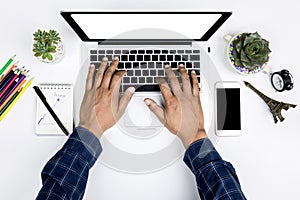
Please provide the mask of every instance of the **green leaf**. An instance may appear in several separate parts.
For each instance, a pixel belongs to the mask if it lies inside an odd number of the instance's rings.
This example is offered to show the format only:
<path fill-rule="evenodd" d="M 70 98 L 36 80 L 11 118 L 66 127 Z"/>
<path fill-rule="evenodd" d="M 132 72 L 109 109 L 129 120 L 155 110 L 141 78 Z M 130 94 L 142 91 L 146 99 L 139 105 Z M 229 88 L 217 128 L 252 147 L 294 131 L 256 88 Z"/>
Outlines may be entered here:
<path fill-rule="evenodd" d="M 39 57 L 43 54 L 37 52 L 37 53 L 34 54 L 35 57 Z"/>
<path fill-rule="evenodd" d="M 46 59 L 47 55 L 45 52 L 42 56 L 42 59 Z"/>
<path fill-rule="evenodd" d="M 49 53 L 47 55 L 48 60 L 53 60 L 53 56 Z"/>

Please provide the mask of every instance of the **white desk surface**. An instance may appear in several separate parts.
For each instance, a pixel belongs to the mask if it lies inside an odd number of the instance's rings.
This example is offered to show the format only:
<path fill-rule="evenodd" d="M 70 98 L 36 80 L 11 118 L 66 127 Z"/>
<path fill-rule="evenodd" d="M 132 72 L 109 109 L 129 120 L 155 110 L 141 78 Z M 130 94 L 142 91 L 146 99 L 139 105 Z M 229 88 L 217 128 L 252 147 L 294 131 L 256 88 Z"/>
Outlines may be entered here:
<path fill-rule="evenodd" d="M 295 0 L 286 0 L 282 2 L 254 0 L 245 2 L 232 0 L 222 1 L 213 0 L 207 1 L 192 0 L 178 1 L 145 0 L 107 1 L 86 0 L 82 1 L 63 1 L 55 0 L 49 1 L 33 0 L 29 1 L 11 0 L 1 2 L 0 23 L 1 30 L 0 45 L 0 66 L 15 52 L 24 65 L 31 69 L 31 74 L 36 76 L 35 82 L 61 82 L 74 83 L 83 62 L 79 55 L 82 42 L 64 21 L 58 12 L 62 10 L 190 10 L 211 11 L 220 10 L 233 11 L 233 15 L 228 21 L 213 37 L 209 42 L 212 48 L 211 55 L 223 80 L 247 80 L 271 97 L 287 102 L 299 104 L 300 95 L 299 34 L 300 3 Z M 218 140 L 217 148 L 225 160 L 230 161 L 236 169 L 244 192 L 249 199 L 294 199 L 298 196 L 300 172 L 300 163 L 299 159 L 300 143 L 299 121 L 300 117 L 299 106 L 282 114 L 287 118 L 283 123 L 274 124 L 272 117 L 266 106 L 261 99 L 247 88 L 243 89 L 245 102 L 244 108 L 246 121 L 243 136 L 234 138 L 222 138 Z M 35 106 L 35 92 L 31 89 L 25 94 L 0 124 L 0 199 L 33 199 L 36 195 L 41 186 L 40 172 L 46 161 L 65 143 L 66 137 L 39 137 L 34 134 Z M 280 93 L 274 92 L 266 75 L 260 74 L 253 76 L 240 76 L 229 67 L 224 55 L 226 44 L 223 39 L 223 35 L 257 30 L 271 41 L 272 55 L 270 65 L 274 70 L 285 68 L 289 69 L 295 78 L 295 87 L 292 91 Z M 139 176 L 135 175 L 119 174 L 106 168 L 96 172 L 91 171 L 92 181 L 88 186 L 86 199 L 94 199 L 96 195 L 102 199 L 116 199 L 121 196 L 125 199 L 169 199 L 173 196 L 180 195 L 175 192 L 180 191 L 181 183 L 174 183 L 176 166 L 184 164 L 179 162 L 174 165 L 157 173 Z M 53 28 L 58 30 L 62 36 L 66 50 L 64 59 L 57 64 L 51 65 L 43 64 L 34 58 L 32 52 L 32 33 L 38 28 Z M 112 196 L 97 194 L 107 189 L 111 190 Z M 191 195 L 184 199 L 194 199 Z"/>

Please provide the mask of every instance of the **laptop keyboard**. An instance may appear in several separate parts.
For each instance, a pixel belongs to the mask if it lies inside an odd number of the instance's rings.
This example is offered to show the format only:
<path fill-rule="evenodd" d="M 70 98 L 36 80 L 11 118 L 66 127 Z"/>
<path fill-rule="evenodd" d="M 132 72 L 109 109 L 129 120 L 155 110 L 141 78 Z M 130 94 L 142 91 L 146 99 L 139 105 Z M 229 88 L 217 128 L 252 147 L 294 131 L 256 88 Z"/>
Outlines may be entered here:
<path fill-rule="evenodd" d="M 178 68 L 179 64 L 183 64 L 186 68 L 189 74 L 190 74 L 192 70 L 195 70 L 196 72 L 199 83 L 200 83 L 200 50 L 195 49 L 193 50 L 189 49 L 175 50 L 164 50 L 158 49 L 148 50 L 150 49 L 144 50 L 139 49 L 135 50 L 101 50 L 97 49 L 93 50 L 90 50 L 90 63 L 95 65 L 97 68 L 100 65 L 102 58 L 106 56 L 108 59 L 108 64 L 110 65 L 115 56 L 119 58 L 118 70 L 127 70 L 127 74 L 123 77 L 122 81 L 121 92 L 125 91 L 128 87 L 133 86 L 135 87 L 137 91 L 160 91 L 156 81 L 155 77 L 164 77 L 168 81 L 165 73 L 164 66 L 165 64 L 169 64 L 175 73 L 177 77 L 179 77 Z"/>

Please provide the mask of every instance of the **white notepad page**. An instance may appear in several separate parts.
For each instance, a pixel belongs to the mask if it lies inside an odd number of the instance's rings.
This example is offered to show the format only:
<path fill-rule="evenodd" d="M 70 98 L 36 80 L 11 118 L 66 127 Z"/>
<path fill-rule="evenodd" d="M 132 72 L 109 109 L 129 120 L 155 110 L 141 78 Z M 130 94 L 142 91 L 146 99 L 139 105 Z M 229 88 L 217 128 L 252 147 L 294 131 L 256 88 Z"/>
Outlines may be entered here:
<path fill-rule="evenodd" d="M 73 86 L 70 84 L 39 84 L 38 86 L 46 98 L 47 102 L 56 114 L 62 123 L 70 133 L 70 135 L 73 131 Z M 36 135 L 65 135 L 53 118 L 43 103 L 37 95 L 36 123 Z"/>

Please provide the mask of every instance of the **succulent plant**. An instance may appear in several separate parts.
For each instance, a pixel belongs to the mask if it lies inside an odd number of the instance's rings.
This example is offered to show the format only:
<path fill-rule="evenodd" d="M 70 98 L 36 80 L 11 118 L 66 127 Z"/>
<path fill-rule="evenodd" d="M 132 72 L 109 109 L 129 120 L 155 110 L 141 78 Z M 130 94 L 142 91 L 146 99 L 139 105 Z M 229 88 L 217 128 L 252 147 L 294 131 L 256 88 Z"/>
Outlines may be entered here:
<path fill-rule="evenodd" d="M 53 59 L 52 53 L 55 53 L 56 51 L 56 46 L 60 40 L 59 33 L 56 32 L 58 31 L 53 30 L 49 30 L 49 32 L 43 31 L 42 31 L 39 29 L 33 34 L 35 42 L 33 46 L 33 52 L 35 52 L 34 56 L 39 57 L 40 57 L 41 55 L 42 59 L 46 59 L 51 60 Z"/>
<path fill-rule="evenodd" d="M 271 50 L 269 48 L 269 42 L 261 37 L 257 32 L 253 33 L 244 33 L 242 34 L 233 41 L 233 51 L 234 65 L 239 66 L 247 68 L 250 70 L 252 70 L 257 67 L 261 66 L 268 61 Z"/>

